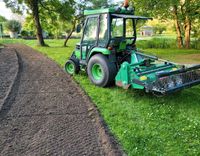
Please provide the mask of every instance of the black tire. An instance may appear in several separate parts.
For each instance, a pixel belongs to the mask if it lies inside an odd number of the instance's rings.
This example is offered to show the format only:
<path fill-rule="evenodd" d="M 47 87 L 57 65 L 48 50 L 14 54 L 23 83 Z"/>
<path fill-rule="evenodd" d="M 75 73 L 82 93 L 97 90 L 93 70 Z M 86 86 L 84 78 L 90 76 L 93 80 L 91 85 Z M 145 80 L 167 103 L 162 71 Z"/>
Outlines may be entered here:
<path fill-rule="evenodd" d="M 79 60 L 75 59 L 77 58 L 72 57 L 66 62 L 65 66 L 65 70 L 68 74 L 72 75 L 77 74 L 80 72 L 80 67 Z M 67 69 L 67 67 L 69 64 L 73 65 L 74 69 L 74 71 L 73 72 L 69 72 Z"/>
<path fill-rule="evenodd" d="M 116 74 L 117 74 L 117 68 L 115 63 L 109 62 L 108 58 L 105 56 L 101 54 L 97 54 L 93 56 L 92 57 L 89 61 L 88 63 L 87 70 L 88 76 L 92 83 L 96 85 L 96 86 L 105 87 L 110 85 L 114 82 Z M 103 74 L 102 78 L 97 80 L 98 79 L 95 79 L 92 72 L 92 68 L 93 68 L 95 64 L 98 64 L 101 68 Z"/>

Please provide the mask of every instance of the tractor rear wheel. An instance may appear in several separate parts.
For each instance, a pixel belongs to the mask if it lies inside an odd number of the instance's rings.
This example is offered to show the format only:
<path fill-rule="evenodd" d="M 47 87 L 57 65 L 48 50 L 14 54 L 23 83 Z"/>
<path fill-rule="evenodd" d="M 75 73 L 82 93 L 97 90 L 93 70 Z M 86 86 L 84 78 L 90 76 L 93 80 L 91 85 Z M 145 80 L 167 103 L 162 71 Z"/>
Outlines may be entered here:
<path fill-rule="evenodd" d="M 80 68 L 78 60 L 74 58 L 70 58 L 66 63 L 65 66 L 65 70 L 67 73 L 71 75 L 78 74 L 80 70 Z"/>
<path fill-rule="evenodd" d="M 96 54 L 90 59 L 88 64 L 87 69 L 88 76 L 92 83 L 96 85 L 96 86 L 105 87 L 113 83 L 115 78 L 115 77 L 117 73 L 117 69 L 115 63 L 113 63 L 109 62 L 108 58 L 105 56 L 101 54 Z"/>

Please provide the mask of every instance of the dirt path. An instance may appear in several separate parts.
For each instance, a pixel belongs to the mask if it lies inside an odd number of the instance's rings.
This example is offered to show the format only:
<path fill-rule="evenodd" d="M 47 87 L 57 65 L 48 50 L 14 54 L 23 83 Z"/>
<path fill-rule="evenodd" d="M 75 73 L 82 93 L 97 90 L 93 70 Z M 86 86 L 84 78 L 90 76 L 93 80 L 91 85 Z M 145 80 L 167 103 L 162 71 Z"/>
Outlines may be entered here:
<path fill-rule="evenodd" d="M 11 48 L 15 49 L 17 53 L 19 61 L 19 72 L 7 99 L 5 101 L 0 112 L 0 155 L 17 155 L 24 156 L 45 155 L 70 155 L 78 156 L 89 155 L 93 156 L 104 155 L 122 155 L 120 148 L 104 127 L 101 119 L 96 109 L 87 97 L 72 80 L 68 75 L 63 72 L 61 68 L 57 66 L 54 62 L 48 59 L 27 46 L 19 45 L 13 45 L 5 49 L 9 52 Z M 2 82 L 5 81 L 3 78 Z"/>

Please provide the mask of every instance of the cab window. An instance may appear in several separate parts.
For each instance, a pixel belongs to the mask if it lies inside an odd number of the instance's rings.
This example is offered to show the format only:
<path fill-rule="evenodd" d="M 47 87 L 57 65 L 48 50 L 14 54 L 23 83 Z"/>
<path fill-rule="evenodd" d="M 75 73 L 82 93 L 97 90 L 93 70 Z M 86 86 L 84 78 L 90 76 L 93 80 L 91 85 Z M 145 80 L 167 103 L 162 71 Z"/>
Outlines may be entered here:
<path fill-rule="evenodd" d="M 83 39 L 83 43 L 94 44 L 96 43 L 97 36 L 98 24 L 98 17 L 90 17 L 89 19 L 88 17 L 87 23 L 85 27 Z"/>
<path fill-rule="evenodd" d="M 108 41 L 108 24 L 107 23 L 108 19 L 106 18 L 108 18 L 107 14 L 102 14 L 100 17 L 100 25 L 99 40 L 99 46 L 105 47 Z"/>

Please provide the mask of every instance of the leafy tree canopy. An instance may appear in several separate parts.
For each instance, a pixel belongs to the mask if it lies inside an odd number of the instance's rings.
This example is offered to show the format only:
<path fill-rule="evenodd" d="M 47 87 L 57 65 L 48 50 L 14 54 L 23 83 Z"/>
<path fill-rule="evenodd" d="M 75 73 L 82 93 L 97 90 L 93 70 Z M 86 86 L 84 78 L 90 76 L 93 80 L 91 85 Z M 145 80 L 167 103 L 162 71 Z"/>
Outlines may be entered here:
<path fill-rule="evenodd" d="M 0 24 L 2 22 L 6 22 L 8 20 L 6 18 L 0 15 Z"/>
<path fill-rule="evenodd" d="M 19 32 L 21 29 L 21 23 L 15 20 L 11 20 L 7 22 L 6 25 L 5 25 L 8 30 L 12 32 Z"/>
<path fill-rule="evenodd" d="M 190 43 L 191 29 L 192 31 L 194 21 L 195 21 L 200 18 L 200 0 L 148 0 L 150 1 L 144 0 L 131 0 L 131 2 L 136 8 L 136 12 L 142 15 L 149 16 L 151 16 L 162 19 L 173 19 L 175 23 L 177 34 L 178 41 L 179 43 L 178 44 L 180 48 L 184 45 L 182 40 L 184 36 L 185 40 L 186 48 L 190 48 Z M 183 36 L 181 35 L 184 34 Z"/>

